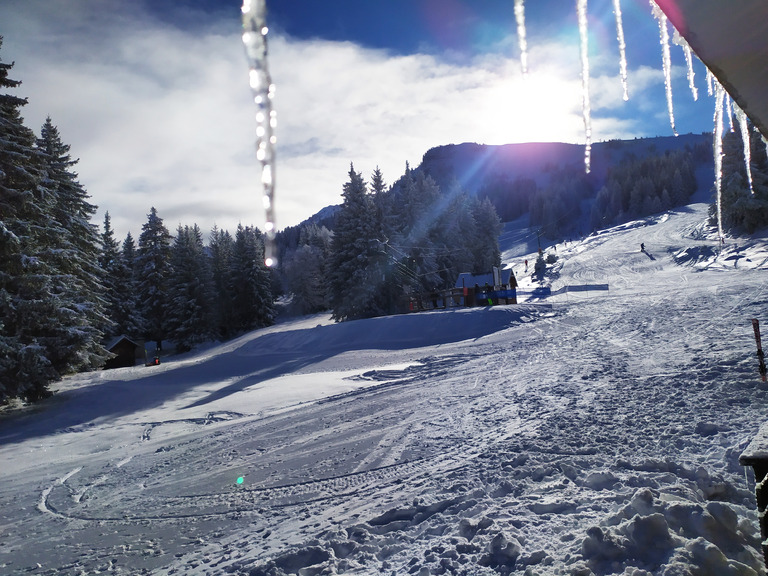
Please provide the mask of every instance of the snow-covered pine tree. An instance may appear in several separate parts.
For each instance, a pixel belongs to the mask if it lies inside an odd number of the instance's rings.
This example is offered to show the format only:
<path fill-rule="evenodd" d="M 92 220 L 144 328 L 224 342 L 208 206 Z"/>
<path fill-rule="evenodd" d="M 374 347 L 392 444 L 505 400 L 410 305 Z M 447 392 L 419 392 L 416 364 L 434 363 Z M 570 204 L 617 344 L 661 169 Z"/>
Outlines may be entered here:
<path fill-rule="evenodd" d="M 442 193 L 434 179 L 420 170 L 410 172 L 413 177 L 413 185 L 410 189 L 412 194 L 410 198 L 406 197 L 405 202 L 407 209 L 412 215 L 411 226 L 405 239 L 418 281 L 418 290 L 422 292 L 438 290 L 443 287 L 444 280 L 440 275 L 441 266 L 438 261 L 440 257 L 444 252 L 444 247 L 436 243 L 439 231 L 445 221 L 445 215 L 444 209 L 447 205 L 447 199 Z"/>
<path fill-rule="evenodd" d="M 136 244 L 130 232 L 128 232 L 122 244 L 114 271 L 114 280 L 113 280 L 115 303 L 111 318 L 114 324 L 113 335 L 118 336 L 124 335 L 130 338 L 139 339 L 142 333 L 142 327 L 144 323 L 139 306 L 137 282 L 135 271 L 136 259 Z"/>
<path fill-rule="evenodd" d="M 154 341 L 158 349 L 162 350 L 162 341 L 167 337 L 168 283 L 172 272 L 170 264 L 170 248 L 171 236 L 158 214 L 156 209 L 152 207 L 146 223 L 142 226 L 142 232 L 139 238 L 135 269 L 137 281 L 138 304 L 142 320 L 142 333 L 145 340 Z"/>
<path fill-rule="evenodd" d="M 476 226 L 472 206 L 479 201 L 476 196 L 471 197 L 457 189 L 452 191 L 446 196 L 439 225 L 432 234 L 432 241 L 438 273 L 441 279 L 441 283 L 437 288 L 445 288 L 454 286 L 457 278 L 460 273 L 474 270 L 474 252 L 473 241 L 477 239 Z"/>
<path fill-rule="evenodd" d="M 292 312 L 299 315 L 315 313 L 329 309 L 328 288 L 326 276 L 327 264 L 333 235 L 326 227 L 311 223 L 301 229 L 298 247 L 285 259 L 283 269 L 288 287 L 293 296 L 291 304 Z"/>
<path fill-rule="evenodd" d="M 396 252 L 389 243 L 390 238 L 396 243 L 403 237 L 398 233 L 399 225 L 397 210 L 395 210 L 394 196 L 386 184 L 381 169 L 377 166 L 372 174 L 370 184 L 371 199 L 374 205 L 376 237 L 374 244 L 377 248 L 377 253 L 372 254 L 370 270 L 370 275 L 375 281 L 372 286 L 374 292 L 371 298 L 375 314 L 393 314 L 401 311 L 403 303 L 403 283 L 400 277 L 398 255 L 402 259 L 403 255 Z"/>
<path fill-rule="evenodd" d="M 232 266 L 231 262 L 234 248 L 234 240 L 228 231 L 221 230 L 215 225 L 209 237 L 209 244 L 208 249 L 213 285 L 212 289 L 213 313 L 214 318 L 213 325 L 215 335 L 219 338 L 226 339 L 232 336 L 234 331 L 234 317 L 233 298 Z"/>
<path fill-rule="evenodd" d="M 473 273 L 487 273 L 495 266 L 500 266 L 501 258 L 498 239 L 502 229 L 502 224 L 493 206 L 487 198 L 481 201 L 475 201 L 472 209 L 476 230 L 474 237 L 473 249 L 475 269 Z"/>
<path fill-rule="evenodd" d="M 383 256 L 377 234 L 375 207 L 367 191 L 366 185 L 360 173 L 355 172 L 354 167 L 350 165 L 349 180 L 343 187 L 343 204 L 338 214 L 332 242 L 328 273 L 331 305 L 333 312 L 332 316 L 337 321 L 375 316 L 377 312 L 375 296 L 382 279 L 374 263 Z"/>
<path fill-rule="evenodd" d="M 234 328 L 238 331 L 243 331 L 270 325 L 274 322 L 275 310 L 270 271 L 264 263 L 263 237 L 259 230 L 251 226 L 245 227 L 238 224 L 232 253 L 230 273 Z"/>
<path fill-rule="evenodd" d="M 208 259 L 203 245 L 201 229 L 196 224 L 191 227 L 179 225 L 171 251 L 171 266 L 174 273 L 169 282 L 168 336 L 175 344 L 177 353 L 190 350 L 194 345 L 210 339 L 213 332 L 212 298 L 213 294 L 212 279 Z"/>
<path fill-rule="evenodd" d="M 43 177 L 42 155 L 35 149 L 35 134 L 23 124 L 20 110 L 28 101 L 11 94 L 0 93 L 0 402 L 18 396 L 28 400 L 36 400 L 49 395 L 48 384 L 59 376 L 46 355 L 46 349 L 38 340 L 45 335 L 52 317 L 55 317 L 56 307 L 50 292 L 51 270 L 40 254 L 45 250 L 42 240 L 43 232 L 55 230 L 56 224 L 51 222 L 44 204 L 48 199 L 48 192 L 41 184 Z M 17 88 L 21 82 L 9 78 L 9 72 L 14 65 L 0 62 L 0 90 Z"/>
<path fill-rule="evenodd" d="M 110 337 L 118 335 L 118 329 L 115 321 L 120 304 L 117 293 L 118 288 L 117 281 L 117 270 L 120 265 L 120 246 L 116 239 L 111 224 L 111 217 L 107 210 L 104 219 L 103 229 L 101 233 L 101 250 L 98 261 L 102 271 L 102 281 L 104 288 L 104 298 L 106 302 L 106 314 L 110 321 L 104 328 L 105 336 Z"/>
<path fill-rule="evenodd" d="M 69 153 L 70 147 L 62 142 L 58 130 L 48 117 L 43 126 L 36 147 L 42 152 L 45 174 L 43 185 L 50 190 L 52 200 L 50 204 L 52 219 L 60 225 L 55 234 L 48 233 L 47 257 L 56 273 L 52 287 L 58 302 L 58 319 L 50 329 L 48 357 L 56 370 L 62 374 L 101 367 L 109 355 L 101 344 L 103 337 L 102 329 L 108 322 L 105 312 L 103 273 L 99 265 L 100 239 L 97 227 L 90 222 L 97 208 L 87 201 L 88 196 L 72 168 L 78 161 L 72 159 Z"/>

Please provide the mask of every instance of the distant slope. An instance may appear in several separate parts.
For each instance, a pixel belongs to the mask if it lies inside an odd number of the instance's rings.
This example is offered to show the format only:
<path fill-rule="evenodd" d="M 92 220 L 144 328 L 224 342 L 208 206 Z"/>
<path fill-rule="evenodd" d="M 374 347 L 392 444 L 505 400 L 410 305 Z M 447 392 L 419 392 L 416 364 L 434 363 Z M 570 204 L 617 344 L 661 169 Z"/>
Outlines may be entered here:
<path fill-rule="evenodd" d="M 539 186 L 546 184 L 550 172 L 555 168 L 570 166 L 584 166 L 584 146 L 579 144 L 553 143 L 524 143 L 500 145 L 488 145 L 472 143 L 463 143 L 435 147 L 425 153 L 420 168 L 429 174 L 442 186 L 454 176 L 466 191 L 476 193 L 490 176 L 503 175 L 512 178 L 533 178 Z M 711 134 L 705 133 L 629 140 L 614 140 L 592 144 L 591 172 L 596 188 L 602 186 L 609 168 L 622 160 L 625 156 L 632 155 L 640 158 L 700 144 L 711 144 Z"/>

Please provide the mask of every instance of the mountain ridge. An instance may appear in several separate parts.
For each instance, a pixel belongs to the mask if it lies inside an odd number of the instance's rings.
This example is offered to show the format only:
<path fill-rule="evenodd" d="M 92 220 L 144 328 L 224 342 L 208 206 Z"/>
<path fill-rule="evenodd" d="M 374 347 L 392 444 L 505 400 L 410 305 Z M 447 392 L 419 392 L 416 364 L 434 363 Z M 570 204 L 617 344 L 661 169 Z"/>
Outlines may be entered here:
<path fill-rule="evenodd" d="M 501 176 L 514 180 L 518 178 L 532 178 L 540 188 L 548 183 L 550 174 L 558 168 L 567 167 L 584 168 L 584 145 L 559 142 L 536 142 L 501 144 L 486 144 L 463 142 L 435 146 L 424 152 L 421 163 L 415 168 L 429 174 L 444 189 L 456 182 L 468 193 L 477 194 L 490 178 Z M 627 157 L 643 158 L 699 145 L 711 146 L 711 132 L 698 134 L 683 134 L 676 136 L 660 136 L 627 140 L 609 140 L 592 144 L 590 178 L 596 191 L 603 185 L 610 169 Z M 326 206 L 298 224 L 297 228 L 312 224 L 331 226 L 340 204 Z"/>

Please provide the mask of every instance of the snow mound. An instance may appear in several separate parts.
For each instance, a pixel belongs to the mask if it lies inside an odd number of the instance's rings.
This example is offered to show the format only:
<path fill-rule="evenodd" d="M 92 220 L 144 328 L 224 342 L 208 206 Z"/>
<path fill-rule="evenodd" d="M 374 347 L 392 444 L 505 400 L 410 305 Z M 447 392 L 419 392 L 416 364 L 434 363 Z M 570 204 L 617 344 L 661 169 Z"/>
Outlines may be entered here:
<path fill-rule="evenodd" d="M 681 574 L 715 574 L 727 576 L 756 576 L 763 573 L 763 563 L 756 551 L 760 541 L 754 537 L 751 523 L 740 521 L 738 511 L 725 502 L 696 502 L 683 499 L 665 500 L 659 492 L 648 488 L 642 488 L 636 492 L 628 504 L 596 526 L 590 527 L 582 543 L 582 554 L 588 568 L 595 574 L 625 573 L 670 576 Z"/>

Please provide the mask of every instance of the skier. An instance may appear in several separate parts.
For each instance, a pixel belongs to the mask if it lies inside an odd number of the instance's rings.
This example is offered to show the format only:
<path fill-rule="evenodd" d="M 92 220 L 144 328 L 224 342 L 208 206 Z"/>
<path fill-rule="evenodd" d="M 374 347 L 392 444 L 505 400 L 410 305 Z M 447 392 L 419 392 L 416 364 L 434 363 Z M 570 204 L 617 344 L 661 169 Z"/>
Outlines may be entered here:
<path fill-rule="evenodd" d="M 644 243 L 641 243 L 641 252 L 645 252 L 645 248 Z"/>

